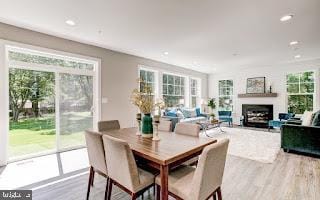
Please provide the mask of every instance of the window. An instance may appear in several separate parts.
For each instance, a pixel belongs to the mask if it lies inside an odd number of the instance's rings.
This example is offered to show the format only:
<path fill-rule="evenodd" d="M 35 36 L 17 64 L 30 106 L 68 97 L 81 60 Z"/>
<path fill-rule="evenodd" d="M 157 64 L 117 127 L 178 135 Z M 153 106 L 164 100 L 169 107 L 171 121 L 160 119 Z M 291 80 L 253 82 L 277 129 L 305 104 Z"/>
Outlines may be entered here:
<path fill-rule="evenodd" d="M 192 79 L 191 77 L 190 81 L 191 95 L 191 106 L 192 108 L 197 107 L 197 101 L 199 97 L 199 87 L 198 80 L 196 79 Z"/>
<path fill-rule="evenodd" d="M 287 77 L 287 83 L 288 105 L 288 112 L 299 114 L 305 113 L 303 112 L 306 111 L 312 111 L 313 109 L 314 93 L 314 72 L 310 71 L 309 72 L 305 72 L 288 74 Z"/>
<path fill-rule="evenodd" d="M 224 111 L 232 111 L 233 109 L 233 81 L 231 80 L 219 80 L 219 110 Z"/>
<path fill-rule="evenodd" d="M 140 69 L 140 79 L 151 88 L 152 92 L 153 96 L 155 92 L 155 72 L 142 69 Z M 140 84 L 140 90 L 142 89 L 143 85 L 144 84 Z"/>
<path fill-rule="evenodd" d="M 8 115 L 9 121 L 9 158 L 14 159 L 22 157 L 28 157 L 44 153 L 84 147 L 85 143 L 83 132 L 84 130 L 94 128 L 97 120 L 97 115 L 98 109 L 95 102 L 97 91 L 96 72 L 98 64 L 95 60 L 85 60 L 43 52 L 35 52 L 31 50 L 20 50 L 20 48 L 10 47 L 8 49 L 9 85 L 9 111 Z"/>
<path fill-rule="evenodd" d="M 27 63 L 42 64 L 48 65 L 65 67 L 77 69 L 86 70 L 94 70 L 94 64 L 77 61 L 62 59 L 63 58 L 58 58 L 50 57 L 46 55 L 39 55 L 31 54 L 23 52 L 15 51 L 9 51 L 9 59 L 11 60 L 23 62 Z"/>
<path fill-rule="evenodd" d="M 184 104 L 185 94 L 184 95 L 185 85 L 185 79 L 184 77 L 166 74 L 163 74 L 163 97 L 166 107 L 172 107 L 176 106 L 180 104 Z"/>

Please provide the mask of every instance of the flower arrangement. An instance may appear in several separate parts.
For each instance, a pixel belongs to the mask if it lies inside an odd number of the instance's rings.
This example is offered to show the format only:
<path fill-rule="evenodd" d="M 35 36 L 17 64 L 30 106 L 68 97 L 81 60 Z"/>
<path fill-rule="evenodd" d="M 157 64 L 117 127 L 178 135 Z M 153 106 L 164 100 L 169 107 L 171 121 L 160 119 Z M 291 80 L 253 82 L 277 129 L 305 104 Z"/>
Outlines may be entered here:
<path fill-rule="evenodd" d="M 134 89 L 131 95 L 131 100 L 132 104 L 138 107 L 143 114 L 150 114 L 153 110 L 155 106 L 154 104 L 152 92 L 152 87 L 147 83 L 141 79 L 138 79 L 138 84 L 139 82 L 140 88 L 138 89 Z"/>

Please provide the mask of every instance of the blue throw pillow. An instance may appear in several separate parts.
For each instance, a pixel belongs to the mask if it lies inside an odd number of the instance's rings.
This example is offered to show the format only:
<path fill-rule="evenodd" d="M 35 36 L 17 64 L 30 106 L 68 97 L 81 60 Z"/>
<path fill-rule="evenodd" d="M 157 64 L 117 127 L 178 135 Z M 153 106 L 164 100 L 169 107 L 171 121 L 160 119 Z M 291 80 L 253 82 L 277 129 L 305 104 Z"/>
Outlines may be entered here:
<path fill-rule="evenodd" d="M 173 110 L 168 110 L 166 113 L 167 116 L 173 117 L 177 117 L 176 109 L 171 109 Z"/>
<path fill-rule="evenodd" d="M 201 116 L 201 113 L 200 108 L 196 108 L 197 117 Z"/>

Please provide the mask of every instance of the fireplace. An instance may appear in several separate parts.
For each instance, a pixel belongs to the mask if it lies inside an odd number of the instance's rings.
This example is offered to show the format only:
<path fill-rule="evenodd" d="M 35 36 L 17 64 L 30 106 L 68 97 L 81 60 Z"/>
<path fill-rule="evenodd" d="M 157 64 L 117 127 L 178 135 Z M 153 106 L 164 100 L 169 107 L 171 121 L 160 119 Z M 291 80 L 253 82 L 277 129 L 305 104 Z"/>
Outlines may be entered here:
<path fill-rule="evenodd" d="M 263 128 L 267 128 L 268 126 L 268 121 L 273 119 L 273 105 L 266 105 L 248 104 L 243 104 L 242 107 L 242 115 L 244 116 L 243 123 L 244 126 L 256 127 Z"/>

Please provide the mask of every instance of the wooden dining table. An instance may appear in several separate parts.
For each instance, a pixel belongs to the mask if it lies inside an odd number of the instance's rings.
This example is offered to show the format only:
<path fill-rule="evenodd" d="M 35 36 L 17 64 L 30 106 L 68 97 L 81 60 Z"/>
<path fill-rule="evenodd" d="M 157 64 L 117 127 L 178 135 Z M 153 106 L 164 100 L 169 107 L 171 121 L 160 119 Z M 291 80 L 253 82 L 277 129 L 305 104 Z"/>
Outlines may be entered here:
<path fill-rule="evenodd" d="M 165 132 L 159 131 L 160 141 L 153 141 L 152 138 L 144 138 L 141 136 L 136 135 L 137 128 L 126 128 L 122 129 L 102 132 L 104 134 L 126 141 L 129 145 L 133 152 L 133 153 L 138 160 L 141 159 L 144 164 L 155 169 L 159 170 L 161 179 L 161 200 L 167 200 L 169 195 L 168 186 L 168 180 L 169 170 L 183 163 L 188 160 L 201 154 L 202 150 L 208 145 L 215 143 L 217 140 L 210 138 L 195 137 L 177 134 L 170 132 Z"/>

